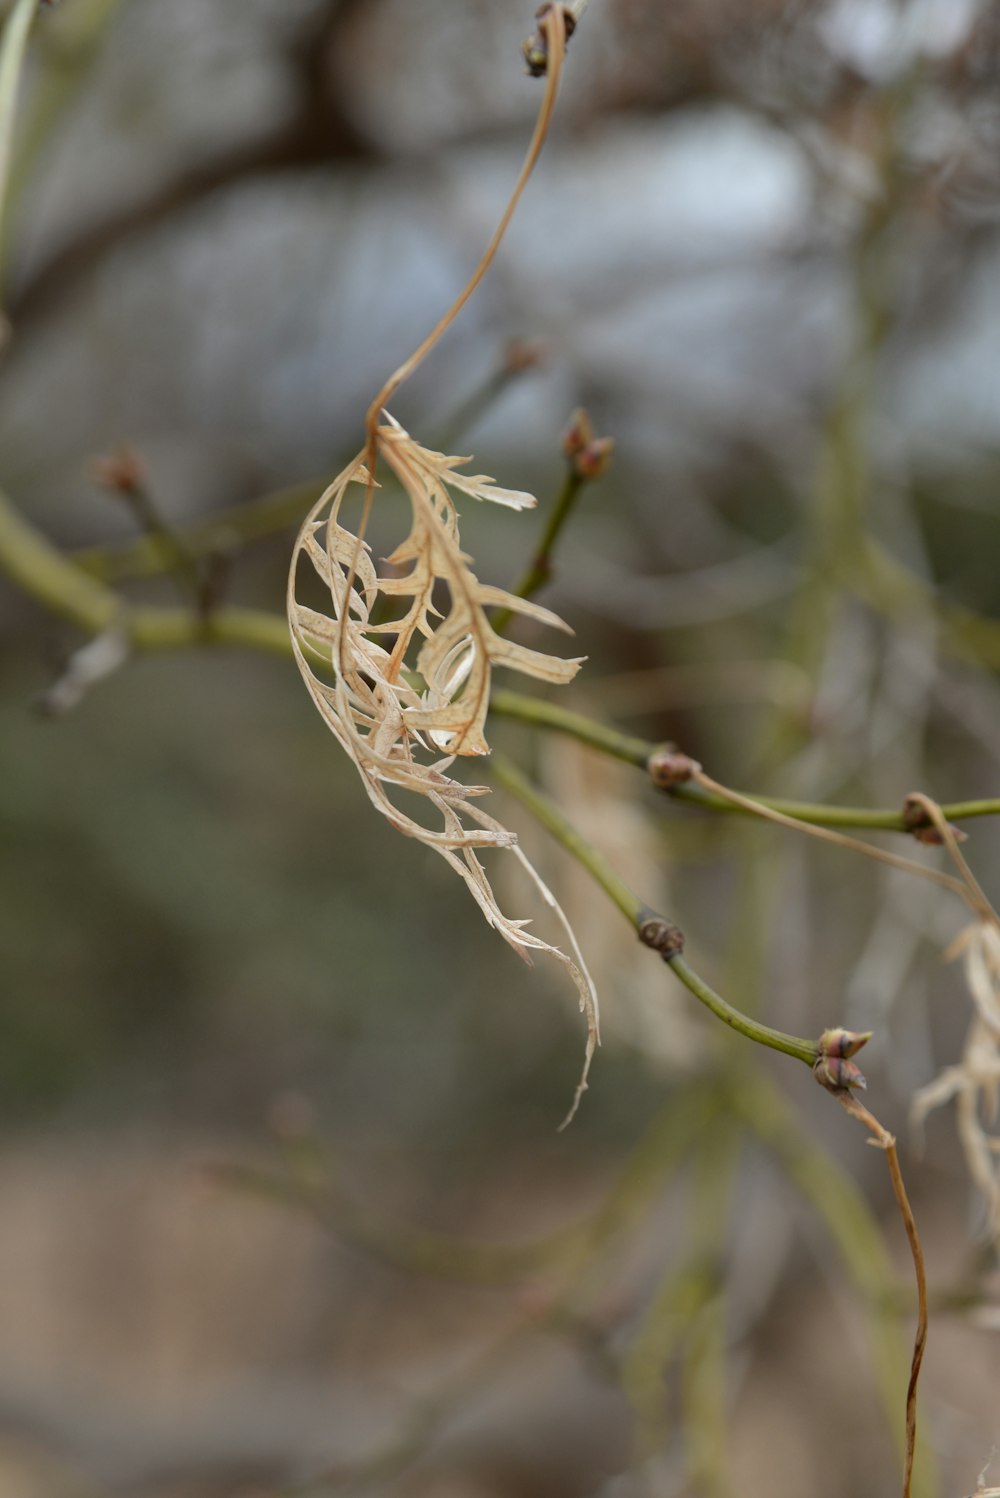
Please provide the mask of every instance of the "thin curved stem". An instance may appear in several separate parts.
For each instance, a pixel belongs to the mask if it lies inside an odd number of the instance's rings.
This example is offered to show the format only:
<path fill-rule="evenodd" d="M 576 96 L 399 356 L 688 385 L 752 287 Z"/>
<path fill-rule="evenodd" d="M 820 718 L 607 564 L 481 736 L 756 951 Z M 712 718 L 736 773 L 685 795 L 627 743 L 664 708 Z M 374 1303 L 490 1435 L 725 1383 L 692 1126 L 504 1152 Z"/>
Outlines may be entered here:
<path fill-rule="evenodd" d="M 673 799 L 716 812 L 757 817 L 771 810 L 792 821 L 807 823 L 820 827 L 911 833 L 913 829 L 902 810 L 827 805 L 766 796 L 749 796 L 721 789 L 717 791 L 695 781 L 659 788 Z M 613 757 L 645 770 L 651 758 L 665 746 L 652 741 L 629 735 L 599 721 L 541 699 L 502 689 L 491 698 L 491 713 L 565 735 Z M 942 804 L 941 811 L 950 822 L 1000 814 L 1000 797 Z"/>
<path fill-rule="evenodd" d="M 549 580 L 552 570 L 552 555 L 559 538 L 574 508 L 578 496 L 585 483 L 584 477 L 571 465 L 568 469 L 536 550 L 527 568 L 513 591 L 516 596 L 529 600 Z M 494 631 L 502 635 L 509 626 L 514 616 L 513 608 L 499 609 L 492 622 Z"/>
<path fill-rule="evenodd" d="M 894 1321 L 884 1315 L 884 1307 L 893 1301 L 897 1281 L 894 1268 L 878 1221 L 853 1176 L 832 1154 L 804 1133 L 786 1099 L 765 1076 L 744 1071 L 726 1079 L 725 1096 L 729 1105 L 774 1156 L 790 1182 L 819 1216 L 859 1295 L 861 1307 L 865 1311 L 880 1396 L 896 1430 L 898 1387 L 905 1350 Z M 936 1498 L 938 1491 L 930 1449 L 925 1442 L 918 1442 L 920 1459 L 915 1466 L 913 1488 L 924 1498 Z M 902 1454 L 906 1453 L 906 1433 L 902 1421 L 898 1427 Z"/>
<path fill-rule="evenodd" d="M 267 537 L 301 523 L 303 514 L 328 484 L 328 474 L 280 488 L 249 501 L 223 510 L 176 533 L 193 555 L 203 557 Z M 172 564 L 170 553 L 157 536 L 148 534 L 117 544 L 87 547 L 72 554 L 73 563 L 105 584 L 155 576 L 169 570 Z"/>
<path fill-rule="evenodd" d="M 761 807 L 779 812 L 791 820 L 829 828 L 851 828 L 855 830 L 913 833 L 903 812 L 885 808 L 867 808 L 803 802 L 788 799 L 758 795 L 743 797 L 739 805 L 730 798 L 714 794 L 695 783 L 671 788 L 668 793 L 675 799 L 711 811 L 750 816 L 759 816 Z M 985 798 L 942 805 L 942 811 L 951 822 L 1000 815 L 1000 798 Z"/>
<path fill-rule="evenodd" d="M 687 989 L 728 1026 L 749 1039 L 802 1061 L 811 1067 L 817 1059 L 817 1047 L 814 1043 L 772 1028 L 748 1017 L 731 1005 L 716 992 L 689 966 L 683 956 L 677 955 L 668 959 L 670 967 Z"/>
<path fill-rule="evenodd" d="M 536 787 L 504 756 L 495 752 L 491 757 L 490 765 L 494 778 L 522 804 L 535 818 L 586 870 L 638 932 L 649 907 L 627 884 L 604 857 L 569 821 L 558 807 Z"/>
<path fill-rule="evenodd" d="M 491 694 L 490 713 L 496 716 L 514 719 L 535 727 L 550 730 L 575 739 L 601 752 L 644 770 L 657 746 L 649 741 L 625 734 L 599 721 L 560 706 L 545 699 L 498 688 Z"/>
<path fill-rule="evenodd" d="M 964 898 L 966 891 L 963 882 L 938 870 L 873 846 L 839 832 L 788 816 L 772 807 L 734 791 L 713 780 L 701 770 L 696 770 L 694 780 L 711 793 L 740 806 L 761 818 L 861 854 L 874 860 L 935 883 Z"/>
<path fill-rule="evenodd" d="M 4 238 L 3 210 L 6 198 L 11 156 L 15 111 L 29 33 L 39 0 L 15 0 L 4 24 L 0 42 L 0 246 Z"/>
<path fill-rule="evenodd" d="M 243 646 L 291 656 L 291 646 L 285 618 L 260 610 L 229 608 L 218 610 L 202 621 L 192 611 L 164 608 L 131 608 L 112 589 L 62 553 L 18 512 L 9 499 L 0 491 L 0 568 L 23 590 L 53 613 L 94 636 L 119 626 L 137 649 L 168 649 L 203 644 Z M 903 811 L 831 806 L 765 797 L 748 797 L 703 778 L 701 782 L 686 782 L 668 789 L 673 798 L 716 811 L 765 817 L 789 824 L 912 832 Z M 661 746 L 541 699 L 501 689 L 492 695 L 491 713 L 563 734 L 642 770 Z M 946 823 L 1000 814 L 1000 797 L 943 804 L 937 810 Z M 965 892 L 956 879 L 948 885 Z"/>
<path fill-rule="evenodd" d="M 366 418 L 369 446 L 373 450 L 376 430 L 384 408 L 401 386 L 415 371 L 471 298 L 491 266 L 546 140 L 557 96 L 565 51 L 566 21 L 560 6 L 554 4 L 540 21 L 548 42 L 548 65 L 545 91 L 532 138 L 519 175 L 499 223 L 474 273 L 459 296 L 414 352 L 395 370 L 371 402 Z"/>
<path fill-rule="evenodd" d="M 556 102 L 565 52 L 567 17 L 559 4 L 546 6 L 540 13 L 540 30 L 547 47 L 546 86 L 531 140 L 519 174 L 500 220 L 473 274 L 460 294 L 420 344 L 386 381 L 371 402 L 365 416 L 366 438 L 362 456 L 366 471 L 365 495 L 352 558 L 346 573 L 344 597 L 350 598 L 373 504 L 379 451 L 379 427 L 389 400 L 416 370 L 454 321 L 475 292 L 492 264 L 546 140 Z M 342 628 L 337 641 L 338 670 L 343 677 L 346 667 L 346 629 Z"/>
<path fill-rule="evenodd" d="M 685 987 L 720 1020 L 750 1040 L 793 1057 L 812 1067 L 817 1059 L 819 1049 L 815 1043 L 766 1026 L 742 1013 L 720 996 L 687 964 L 682 955 L 683 938 L 670 923 L 653 911 L 622 879 L 599 851 L 572 825 L 559 808 L 502 756 L 494 755 L 492 768 L 496 778 L 589 873 L 631 924 L 644 944 L 652 945 L 647 936 L 648 929 L 657 925 L 674 933 L 681 943 L 660 949 L 665 960 Z"/>
<path fill-rule="evenodd" d="M 963 854 L 943 808 L 923 793 L 913 793 L 910 798 L 911 803 L 920 806 L 935 827 L 944 845 L 947 849 L 961 876 L 963 897 L 973 914 L 1000 927 L 1000 920 L 990 901 Z"/>
<path fill-rule="evenodd" d="M 926 1272 L 921 1242 L 900 1169 L 895 1138 L 851 1092 L 842 1091 L 835 1094 L 845 1111 L 868 1129 L 873 1140 L 885 1155 L 898 1208 L 905 1228 L 913 1262 L 917 1292 L 918 1313 L 906 1400 L 906 1438 L 904 1462 L 903 1498 L 911 1498 L 916 1441 L 917 1388 L 927 1340 L 928 1322 Z"/>

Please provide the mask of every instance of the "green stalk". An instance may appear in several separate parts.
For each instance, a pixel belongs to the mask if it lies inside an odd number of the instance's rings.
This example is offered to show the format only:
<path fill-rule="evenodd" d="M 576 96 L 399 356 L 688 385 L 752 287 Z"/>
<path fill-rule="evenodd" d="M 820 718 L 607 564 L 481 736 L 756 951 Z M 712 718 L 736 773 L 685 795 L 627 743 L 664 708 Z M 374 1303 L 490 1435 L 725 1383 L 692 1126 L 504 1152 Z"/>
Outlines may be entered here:
<path fill-rule="evenodd" d="M 571 514 L 580 491 L 586 480 L 570 465 L 536 551 L 523 576 L 513 591 L 518 597 L 529 599 L 549 580 L 552 570 L 552 555 L 561 533 Z M 495 633 L 503 634 L 511 623 L 515 611 L 510 608 L 504 608 L 497 611 L 492 622 Z"/>
<path fill-rule="evenodd" d="M 623 733 L 614 728 L 541 699 L 501 689 L 491 699 L 491 713 L 560 733 L 627 763 L 647 770 L 651 757 L 665 746 Z M 900 810 L 834 806 L 759 795 L 750 797 L 764 807 L 797 820 L 818 826 L 907 833 L 913 830 Z M 676 800 L 716 812 L 746 816 L 757 815 L 751 807 L 738 804 L 690 782 L 660 788 Z M 950 822 L 1000 814 L 1000 797 L 944 804 L 941 811 Z"/>
<path fill-rule="evenodd" d="M 628 920 L 644 944 L 653 945 L 647 938 L 651 928 L 676 931 L 669 922 L 652 910 L 621 878 L 604 857 L 568 820 L 559 808 L 525 778 L 517 768 L 501 756 L 494 755 L 492 766 L 496 778 L 588 872 Z M 743 1014 L 720 996 L 689 967 L 680 951 L 662 948 L 664 959 L 684 986 L 720 1020 L 750 1040 L 796 1058 L 811 1066 L 817 1060 L 818 1048 L 813 1042 L 768 1027 Z"/>
<path fill-rule="evenodd" d="M 501 689 L 491 693 L 490 712 L 495 716 L 512 718 L 538 728 L 547 729 L 573 738 L 601 752 L 644 770 L 656 745 L 640 738 L 627 735 L 607 725 L 543 699 Z"/>
<path fill-rule="evenodd" d="M 204 644 L 243 646 L 289 657 L 292 650 L 284 617 L 259 610 L 228 608 L 214 612 L 206 622 L 181 609 L 131 607 L 79 560 L 67 558 L 18 512 L 9 499 L 0 491 L 0 568 L 14 583 L 57 616 L 65 618 L 89 634 L 98 634 L 115 624 L 122 627 L 136 649 L 168 649 Z M 643 770 L 661 746 L 539 698 L 499 689 L 491 699 L 491 713 L 574 738 L 592 748 Z M 755 796 L 761 806 L 813 825 L 899 832 L 910 832 L 902 811 L 834 806 Z M 691 782 L 670 787 L 671 798 L 727 815 L 755 816 L 751 807 L 734 803 Z M 1000 814 L 1000 797 L 942 804 L 943 815 L 952 822 Z"/>
<path fill-rule="evenodd" d="M 12 140 L 19 87 L 30 29 L 39 0 L 15 0 L 0 36 L 0 245 L 4 236 L 3 213 L 10 166 Z"/>
<path fill-rule="evenodd" d="M 491 769 L 495 779 L 519 801 L 535 818 L 586 870 L 638 932 L 648 907 L 616 872 L 600 852 L 589 843 L 572 825 L 557 806 L 539 790 L 504 756 L 494 753 L 491 757 Z"/>

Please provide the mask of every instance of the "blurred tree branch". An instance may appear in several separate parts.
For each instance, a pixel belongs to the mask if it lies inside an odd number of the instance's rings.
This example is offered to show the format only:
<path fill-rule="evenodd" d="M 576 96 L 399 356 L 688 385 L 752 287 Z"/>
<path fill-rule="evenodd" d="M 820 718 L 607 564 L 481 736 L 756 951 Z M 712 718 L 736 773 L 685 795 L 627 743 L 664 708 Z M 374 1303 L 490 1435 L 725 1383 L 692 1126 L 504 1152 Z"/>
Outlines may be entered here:
<path fill-rule="evenodd" d="M 147 198 L 121 208 L 93 227 L 86 228 L 33 269 L 11 292 L 10 315 L 22 328 L 73 292 L 92 267 L 108 252 L 225 187 L 264 174 L 301 170 L 335 161 L 374 159 L 378 154 L 373 144 L 361 135 L 342 109 L 326 63 L 341 25 L 360 0 L 331 0 L 326 11 L 295 47 L 288 62 L 298 83 L 298 103 L 291 117 L 278 125 L 274 130 L 214 158 L 196 164 L 156 188 Z M 71 100 L 69 91 L 58 102 L 59 107 Z"/>
<path fill-rule="evenodd" d="M 7 496 L 0 492 L 0 568 L 20 588 L 52 613 L 93 636 L 115 627 L 121 630 L 133 649 L 156 651 L 198 646 L 232 646 L 292 657 L 286 618 L 266 611 L 226 606 L 201 617 L 194 609 L 132 605 L 92 574 L 96 571 L 67 556 L 25 520 Z M 491 712 L 568 736 L 644 770 L 663 745 L 623 733 L 588 717 L 526 695 L 498 689 L 492 696 Z M 905 810 L 841 807 L 756 796 L 761 806 L 818 826 L 845 827 L 913 833 L 913 825 Z M 665 788 L 673 798 L 716 812 L 754 816 L 752 809 L 690 783 Z M 1000 798 L 942 804 L 942 811 L 950 822 L 1000 814 Z M 145 537 L 132 554 L 151 558 L 157 548 L 156 538 Z M 289 507 L 295 487 L 267 502 Z M 205 538 L 217 540 L 221 533 L 213 528 L 204 532 Z"/>

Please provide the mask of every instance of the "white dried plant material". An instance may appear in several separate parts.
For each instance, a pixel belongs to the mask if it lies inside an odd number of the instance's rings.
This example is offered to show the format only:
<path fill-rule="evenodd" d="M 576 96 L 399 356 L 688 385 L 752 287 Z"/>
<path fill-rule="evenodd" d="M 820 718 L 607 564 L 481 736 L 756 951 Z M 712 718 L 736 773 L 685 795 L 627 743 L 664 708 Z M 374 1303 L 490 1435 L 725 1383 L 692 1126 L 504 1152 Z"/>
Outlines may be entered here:
<path fill-rule="evenodd" d="M 990 1469 L 996 1458 L 995 1448 L 979 1475 L 977 1486 L 974 1494 L 968 1495 L 968 1498 L 1000 1498 L 1000 1487 L 987 1487 L 986 1484 Z"/>
<path fill-rule="evenodd" d="M 959 1064 L 946 1068 L 934 1081 L 914 1095 L 912 1116 L 919 1127 L 933 1109 L 955 1100 L 958 1133 L 970 1175 L 985 1203 L 988 1233 L 996 1241 L 1000 1241 L 1000 1136 L 995 1132 L 1000 1114 L 1000 933 L 994 919 L 985 916 L 964 929 L 945 955 L 951 958 L 962 956 L 964 975 L 976 1009 Z"/>
<path fill-rule="evenodd" d="M 346 499 L 360 498 L 371 485 L 362 453 L 343 470 L 309 513 L 296 540 L 289 579 L 288 612 L 294 651 L 306 685 L 323 719 L 358 770 L 370 800 L 396 829 L 435 849 L 464 882 L 490 925 L 528 962 L 533 951 L 546 952 L 566 967 L 577 989 L 588 1029 L 585 1067 L 573 1107 L 581 1096 L 598 1035 L 597 996 L 569 925 L 549 890 L 517 847 L 517 837 L 473 802 L 489 788 L 460 783 L 448 773 L 456 757 L 488 754 L 485 732 L 493 668 L 499 665 L 553 685 L 571 681 L 582 661 L 553 656 L 510 641 L 493 630 L 487 611 L 494 606 L 569 632 L 562 620 L 547 609 L 478 580 L 461 545 L 453 491 L 520 510 L 535 506 L 532 495 L 498 488 L 489 477 L 459 472 L 467 460 L 424 449 L 388 416 L 377 431 L 378 454 L 397 477 L 410 504 L 410 531 L 386 561 L 392 572 L 380 576 L 366 543 L 340 521 Z M 487 848 L 511 848 L 569 935 L 571 956 L 526 930 L 527 921 L 509 918 L 500 909 L 478 853 Z M 301 562 L 319 576 L 329 596 L 328 613 L 299 601 Z M 404 808 L 395 798 L 412 797 Z"/>

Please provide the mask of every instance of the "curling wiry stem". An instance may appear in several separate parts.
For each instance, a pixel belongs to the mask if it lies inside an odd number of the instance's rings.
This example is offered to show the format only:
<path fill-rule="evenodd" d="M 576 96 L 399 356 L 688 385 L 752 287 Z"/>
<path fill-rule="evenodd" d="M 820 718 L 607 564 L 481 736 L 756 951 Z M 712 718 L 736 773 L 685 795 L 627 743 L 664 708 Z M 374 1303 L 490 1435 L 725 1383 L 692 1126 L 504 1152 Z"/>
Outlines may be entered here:
<path fill-rule="evenodd" d="M 898 1208 L 905 1228 L 913 1262 L 917 1292 L 918 1314 L 906 1401 L 906 1442 L 904 1463 L 903 1498 L 911 1498 L 916 1438 L 917 1391 L 928 1331 L 928 1313 L 926 1275 L 922 1247 L 900 1168 L 895 1138 L 851 1091 L 838 1091 L 835 1095 L 848 1114 L 863 1124 L 871 1133 L 874 1143 L 884 1152 Z"/>
<path fill-rule="evenodd" d="M 545 91 L 532 138 L 520 173 L 500 221 L 474 273 L 460 295 L 418 347 L 392 374 L 372 401 L 365 418 L 369 441 L 369 464 L 374 456 L 376 434 L 383 410 L 401 386 L 414 372 L 471 298 L 491 266 L 546 140 L 558 92 L 566 44 L 566 19 L 560 7 L 556 5 L 549 8 L 539 24 L 548 42 L 549 64 Z"/>
<path fill-rule="evenodd" d="M 567 16 L 560 5 L 549 5 L 540 14 L 540 32 L 545 41 L 548 61 L 545 90 L 532 137 L 520 172 L 498 225 L 472 276 L 457 298 L 417 348 L 391 375 L 371 402 L 365 417 L 366 440 L 362 456 L 365 476 L 365 496 L 352 559 L 347 570 L 345 596 L 350 596 L 361 556 L 374 497 L 377 463 L 380 451 L 380 431 L 388 402 L 419 366 L 448 329 L 477 289 L 493 262 L 526 186 L 533 172 L 548 134 L 559 88 L 567 38 Z M 343 677 L 346 665 L 346 630 L 337 641 L 337 670 Z"/>
<path fill-rule="evenodd" d="M 929 880 L 959 895 L 964 896 L 964 886 L 960 881 L 949 875 L 845 835 L 841 832 L 813 825 L 785 814 L 770 806 L 731 790 L 710 778 L 701 769 L 695 769 L 693 780 L 707 791 L 764 819 L 834 844 L 906 872 Z"/>

